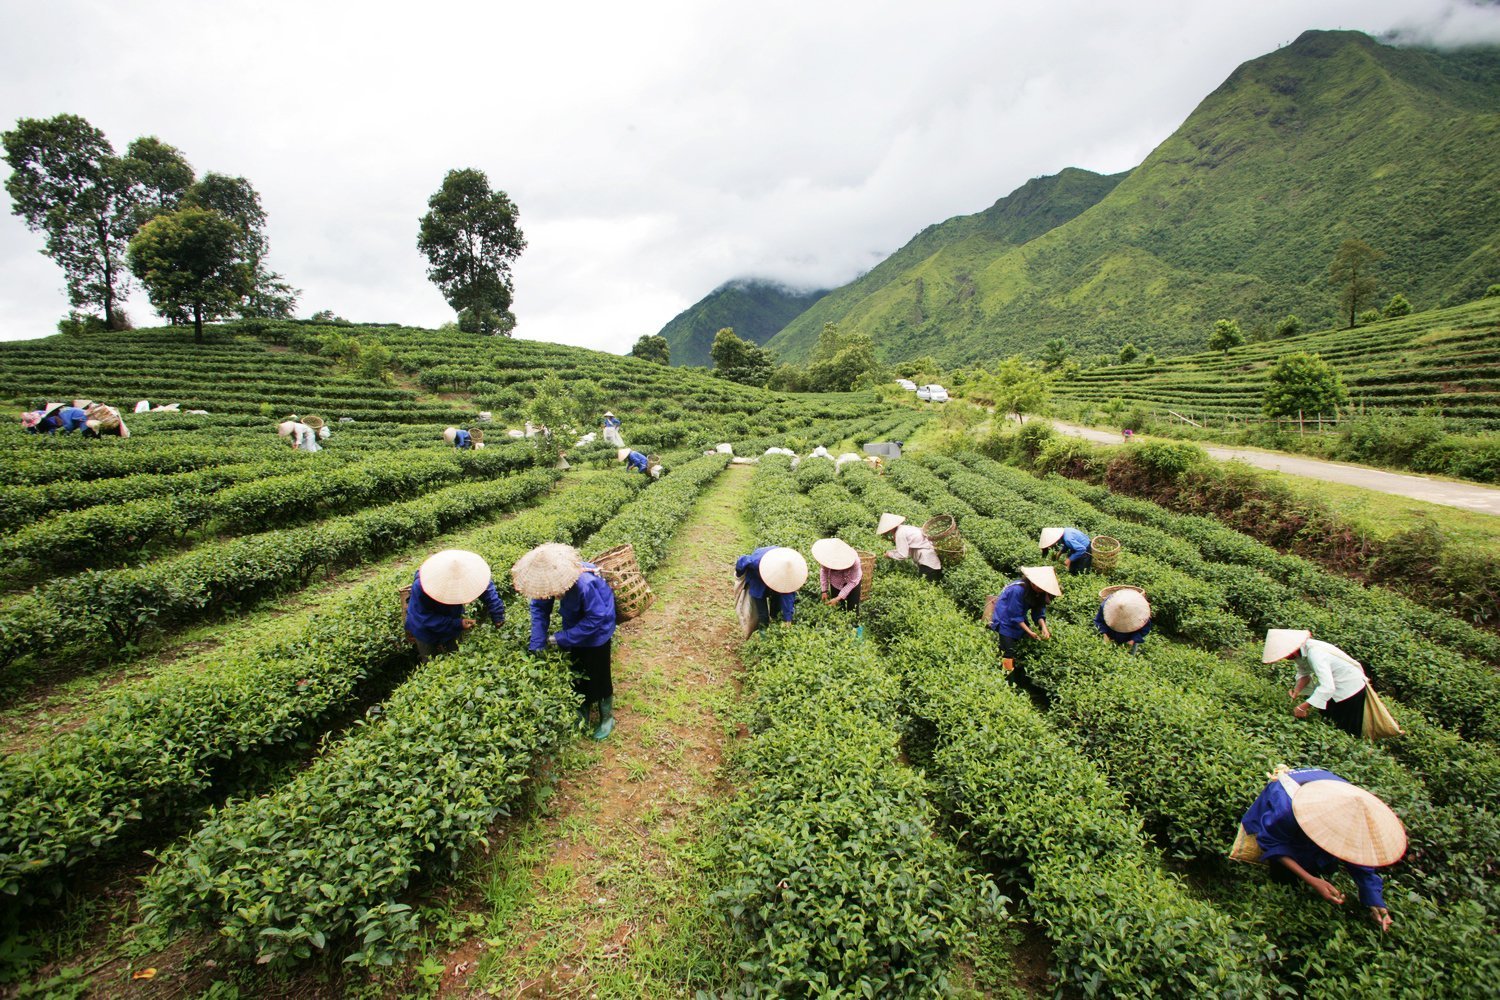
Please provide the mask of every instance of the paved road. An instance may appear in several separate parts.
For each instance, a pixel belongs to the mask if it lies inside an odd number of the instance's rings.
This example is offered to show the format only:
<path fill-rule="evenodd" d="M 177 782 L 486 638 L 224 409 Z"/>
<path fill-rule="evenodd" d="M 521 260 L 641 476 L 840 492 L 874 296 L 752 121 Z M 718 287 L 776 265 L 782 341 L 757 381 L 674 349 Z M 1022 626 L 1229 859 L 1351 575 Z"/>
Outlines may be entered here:
<path fill-rule="evenodd" d="M 1367 467 L 1261 450 L 1203 445 L 1210 457 L 1222 460 L 1237 460 L 1258 467 L 1326 481 L 1340 483 L 1438 504 L 1500 516 L 1500 488 L 1428 478 L 1418 475 L 1394 473 Z M 1053 421 L 1053 425 L 1059 432 L 1102 443 L 1118 444 L 1124 442 L 1121 434 Z"/>

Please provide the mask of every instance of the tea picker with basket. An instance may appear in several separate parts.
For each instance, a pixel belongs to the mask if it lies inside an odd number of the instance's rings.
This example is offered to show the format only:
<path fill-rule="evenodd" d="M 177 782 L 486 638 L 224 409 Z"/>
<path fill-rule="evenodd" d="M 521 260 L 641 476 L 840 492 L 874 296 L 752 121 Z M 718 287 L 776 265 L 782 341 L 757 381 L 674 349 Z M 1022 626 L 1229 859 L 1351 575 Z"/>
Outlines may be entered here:
<path fill-rule="evenodd" d="M 603 416 L 602 425 L 602 436 L 607 443 L 620 447 L 624 446 L 622 434 L 622 421 L 610 411 L 606 411 Z"/>
<path fill-rule="evenodd" d="M 754 610 L 754 628 L 766 627 L 778 612 L 784 625 L 793 622 L 796 593 L 806 581 L 809 574 L 805 558 L 796 549 L 774 546 L 764 546 L 736 559 L 735 570 Z"/>
<path fill-rule="evenodd" d="M 1241 830 L 1230 853 L 1230 859 L 1265 864 L 1272 880 L 1288 884 L 1303 883 L 1328 902 L 1340 906 L 1346 899 L 1341 891 L 1325 879 L 1341 862 L 1358 887 L 1360 903 L 1368 908 L 1372 921 L 1384 932 L 1392 922 L 1383 897 L 1383 880 L 1378 869 L 1392 865 L 1404 855 L 1408 841 L 1403 824 L 1387 804 L 1371 793 L 1324 769 L 1288 770 L 1280 767 L 1240 821 Z"/>
<path fill-rule="evenodd" d="M 879 536 L 892 535 L 893 548 L 885 553 L 886 557 L 897 560 L 912 559 L 923 576 L 933 580 L 941 580 L 943 571 L 942 562 L 931 540 L 922 529 L 908 524 L 905 517 L 887 512 L 881 514 L 876 531 Z"/>
<path fill-rule="evenodd" d="M 1064 555 L 1069 573 L 1075 574 L 1090 570 L 1094 564 L 1090 536 L 1076 528 L 1047 527 L 1040 530 L 1039 545 L 1043 553 L 1056 549 Z"/>
<path fill-rule="evenodd" d="M 1100 591 L 1101 606 L 1094 620 L 1095 627 L 1104 637 L 1117 644 L 1127 645 L 1131 654 L 1137 653 L 1140 645 L 1153 628 L 1152 614 L 1150 604 L 1141 588 L 1121 585 L 1107 587 Z"/>
<path fill-rule="evenodd" d="M 1018 669 L 1019 640 L 1024 637 L 1036 640 L 1051 640 L 1051 634 L 1046 618 L 1046 609 L 1051 600 L 1062 595 L 1055 570 L 1051 566 L 1021 568 L 1022 578 L 1006 586 L 999 595 L 991 598 L 986 610 L 987 627 L 996 632 L 1001 649 L 1003 668 L 1008 676 L 1017 681 L 1025 680 L 1024 669 Z M 1028 615 L 1036 627 L 1026 624 Z"/>
<path fill-rule="evenodd" d="M 853 614 L 858 629 L 858 614 L 862 598 L 863 568 L 860 553 L 847 543 L 838 538 L 822 538 L 812 544 L 812 555 L 820 567 L 819 582 L 823 602 L 831 606 L 841 606 L 844 610 Z"/>
<path fill-rule="evenodd" d="M 579 711 L 580 724 L 587 728 L 591 707 L 598 704 L 599 720 L 592 737 L 603 741 L 613 730 L 611 648 L 616 626 L 615 594 L 596 564 L 585 562 L 576 549 L 562 543 L 547 543 L 530 550 L 511 568 L 515 590 L 530 599 L 530 651 L 540 651 L 550 645 L 565 651 L 571 661 L 573 690 L 581 700 Z M 555 605 L 562 625 L 556 632 L 549 632 Z"/>
<path fill-rule="evenodd" d="M 320 438 L 326 440 L 330 433 L 322 419 L 315 416 L 299 418 L 296 414 L 292 414 L 278 425 L 278 435 L 285 439 L 290 437 L 292 449 L 311 453 L 321 450 L 317 442 Z"/>
<path fill-rule="evenodd" d="M 627 467 L 632 470 L 646 473 L 650 464 L 647 456 L 637 451 L 622 447 L 617 450 L 617 460 L 626 463 Z"/>
<path fill-rule="evenodd" d="M 444 430 L 443 435 L 445 441 L 456 449 L 462 450 L 483 449 L 483 431 L 479 429 L 467 430 L 455 427 L 449 427 Z"/>
<path fill-rule="evenodd" d="M 1372 687 L 1361 663 L 1337 646 L 1313 638 L 1307 629 L 1272 629 L 1267 632 L 1262 662 L 1267 664 L 1285 660 L 1296 660 L 1296 683 L 1287 693 L 1295 701 L 1315 679 L 1312 692 L 1291 710 L 1298 719 L 1307 718 L 1313 709 L 1319 709 L 1325 718 L 1352 736 L 1375 740 L 1401 734 L 1400 730 Z"/>
<path fill-rule="evenodd" d="M 476 600 L 482 600 L 494 626 L 498 627 L 504 623 L 504 606 L 493 580 L 488 563 L 476 553 L 467 550 L 449 549 L 438 552 L 423 562 L 415 574 L 407 596 L 405 626 L 409 638 L 416 644 L 419 660 L 424 662 L 437 653 L 455 651 L 462 634 L 474 626 L 476 620 L 463 616 L 467 605 Z"/>

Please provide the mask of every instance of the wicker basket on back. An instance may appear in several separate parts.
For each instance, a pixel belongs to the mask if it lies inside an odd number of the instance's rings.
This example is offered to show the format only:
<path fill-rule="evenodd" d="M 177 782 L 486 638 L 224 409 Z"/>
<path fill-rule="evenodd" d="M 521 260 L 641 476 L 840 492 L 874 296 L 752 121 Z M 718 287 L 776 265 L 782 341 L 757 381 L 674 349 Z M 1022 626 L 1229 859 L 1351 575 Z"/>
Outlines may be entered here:
<path fill-rule="evenodd" d="M 648 608 L 654 599 L 654 595 L 639 566 L 632 544 L 627 543 L 610 549 L 589 560 L 596 565 L 614 592 L 616 620 L 622 622 L 638 616 Z"/>
<path fill-rule="evenodd" d="M 1094 537 L 1091 541 L 1090 550 L 1092 554 L 1092 567 L 1096 572 L 1105 573 L 1110 572 L 1116 568 L 1122 547 L 1119 540 L 1111 536 L 1101 535 Z"/>
<path fill-rule="evenodd" d="M 861 602 L 869 598 L 872 589 L 877 562 L 877 554 L 861 550 L 856 550 L 860 561 L 862 572 L 859 595 Z"/>
<path fill-rule="evenodd" d="M 412 585 L 408 584 L 398 588 L 400 600 L 400 611 L 403 624 L 406 616 L 406 611 L 409 601 L 412 589 Z M 409 632 L 405 633 L 407 642 L 413 644 L 417 641 Z"/>
<path fill-rule="evenodd" d="M 956 517 L 946 514 L 938 514 L 928 520 L 922 527 L 922 531 L 932 543 L 935 551 L 944 567 L 955 566 L 962 562 L 966 552 L 966 545 L 958 530 Z"/>
<path fill-rule="evenodd" d="M 315 416 L 308 416 L 302 418 L 301 422 L 314 431 L 319 431 L 323 429 L 325 425 L 324 421 L 321 417 Z"/>
<path fill-rule="evenodd" d="M 473 444 L 479 444 L 484 442 L 484 432 L 482 428 L 474 427 L 469 429 L 470 438 Z"/>

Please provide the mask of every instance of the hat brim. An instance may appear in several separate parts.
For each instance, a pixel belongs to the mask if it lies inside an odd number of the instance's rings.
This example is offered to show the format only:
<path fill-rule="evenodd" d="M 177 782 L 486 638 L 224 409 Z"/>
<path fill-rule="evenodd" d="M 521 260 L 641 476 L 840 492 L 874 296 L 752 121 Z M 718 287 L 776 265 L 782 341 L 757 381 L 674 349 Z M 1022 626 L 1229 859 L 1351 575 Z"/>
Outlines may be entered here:
<path fill-rule="evenodd" d="M 877 535 L 884 535 L 892 531 L 908 520 L 905 516 L 888 513 L 882 513 L 877 528 Z"/>
<path fill-rule="evenodd" d="M 824 538 L 813 543 L 811 550 L 813 557 L 821 566 L 831 570 L 840 571 L 850 569 L 859 559 L 857 551 L 847 543 L 838 538 Z"/>
<path fill-rule="evenodd" d="M 773 591 L 783 594 L 792 594 L 799 590 L 807 580 L 809 573 L 805 558 L 795 549 L 784 547 L 776 547 L 765 553 L 759 562 L 759 572 L 763 583 Z"/>
<path fill-rule="evenodd" d="M 1058 527 L 1048 527 L 1042 529 L 1039 536 L 1039 548 L 1044 550 L 1055 544 L 1061 540 L 1064 534 L 1066 529 Z"/>
<path fill-rule="evenodd" d="M 1300 629 L 1272 629 L 1267 632 L 1265 644 L 1263 648 L 1262 662 L 1267 664 L 1283 660 L 1298 652 L 1311 636 L 1310 630 Z"/>
<path fill-rule="evenodd" d="M 583 559 L 576 549 L 561 543 L 545 543 L 524 554 L 512 567 L 511 574 L 515 590 L 530 599 L 551 599 L 563 595 L 576 583 L 583 571 Z"/>
<path fill-rule="evenodd" d="M 1368 791 L 1345 781 L 1322 779 L 1303 783 L 1292 798 L 1293 813 L 1299 827 L 1317 846 L 1340 860 L 1351 864 L 1379 867 L 1395 864 L 1405 853 L 1409 841 L 1404 826 L 1388 805 Z"/>
<path fill-rule="evenodd" d="M 1142 592 L 1135 588 L 1122 588 L 1104 599 L 1102 610 L 1104 621 L 1109 628 L 1118 632 L 1133 632 L 1144 627 L 1151 619 L 1151 610 L 1149 604 Z"/>
<path fill-rule="evenodd" d="M 458 549 L 447 549 L 434 554 L 422 563 L 418 571 L 423 593 L 433 600 L 443 604 L 465 605 L 478 598 L 492 582 L 492 574 L 488 563 L 476 553 Z"/>
<path fill-rule="evenodd" d="M 1038 588 L 1054 597 L 1062 597 L 1062 591 L 1055 570 L 1049 566 L 1043 567 L 1021 567 L 1020 571 L 1023 577 Z"/>

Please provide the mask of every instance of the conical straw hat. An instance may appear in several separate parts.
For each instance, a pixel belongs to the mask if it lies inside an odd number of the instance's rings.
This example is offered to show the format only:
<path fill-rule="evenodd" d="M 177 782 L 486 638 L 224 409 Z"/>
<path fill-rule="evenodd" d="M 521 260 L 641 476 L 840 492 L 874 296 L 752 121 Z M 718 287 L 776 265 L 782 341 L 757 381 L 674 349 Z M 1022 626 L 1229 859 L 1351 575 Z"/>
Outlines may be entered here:
<path fill-rule="evenodd" d="M 294 421 L 288 420 L 279 423 L 277 427 L 277 432 L 280 437 L 288 437 L 293 433 L 294 427 Z"/>
<path fill-rule="evenodd" d="M 1109 628 L 1117 632 L 1133 632 L 1143 627 L 1151 618 L 1150 606 L 1143 592 L 1139 588 L 1124 586 L 1105 588 L 1101 593 L 1103 600 L 1102 610 L 1104 621 Z"/>
<path fill-rule="evenodd" d="M 603 415 L 606 417 L 614 417 L 615 415 L 611 412 L 610 411 L 606 411 Z"/>
<path fill-rule="evenodd" d="M 759 562 L 759 571 L 762 581 L 772 590 L 782 594 L 795 593 L 806 581 L 809 575 L 806 560 L 797 550 L 785 547 L 776 547 L 765 553 Z"/>
<path fill-rule="evenodd" d="M 1044 550 L 1061 540 L 1066 528 L 1058 527 L 1046 527 L 1041 530 L 1039 538 L 1039 547 Z"/>
<path fill-rule="evenodd" d="M 629 448 L 620 448 L 617 452 L 617 460 L 624 461 L 629 455 Z"/>
<path fill-rule="evenodd" d="M 42 418 L 44 419 L 62 408 L 67 404 L 60 402 L 48 402 L 42 410 Z"/>
<path fill-rule="evenodd" d="M 71 402 L 73 407 L 86 410 L 93 405 L 93 401 L 88 399 L 75 399 Z"/>
<path fill-rule="evenodd" d="M 892 531 L 900 525 L 906 522 L 907 518 L 903 516 L 890 513 L 882 513 L 878 524 L 877 531 L 877 535 L 884 535 Z"/>
<path fill-rule="evenodd" d="M 846 570 L 853 566 L 859 559 L 857 551 L 843 540 L 835 538 L 824 538 L 814 542 L 811 549 L 814 559 L 822 566 L 831 570 Z"/>
<path fill-rule="evenodd" d="M 1404 855 L 1408 841 L 1404 826 L 1389 806 L 1370 792 L 1344 781 L 1321 779 L 1302 784 L 1292 799 L 1294 817 L 1305 834 L 1324 851 L 1347 863 L 1379 867 L 1393 864 Z"/>
<path fill-rule="evenodd" d="M 457 427 L 448 427 L 443 432 L 443 437 L 446 443 L 452 444 L 455 441 L 458 431 Z"/>
<path fill-rule="evenodd" d="M 534 599 L 550 599 L 560 596 L 576 583 L 582 573 L 583 561 L 578 551 L 569 545 L 558 543 L 546 543 L 533 549 L 521 557 L 513 566 L 511 572 L 515 589 L 526 597 Z"/>
<path fill-rule="evenodd" d="M 1300 650 L 1303 645 L 1311 636 L 1310 630 L 1302 629 L 1272 629 L 1267 632 L 1262 659 L 1262 663 L 1270 663 L 1285 659 Z"/>
<path fill-rule="evenodd" d="M 1050 566 L 1042 567 L 1021 567 L 1020 571 L 1023 577 L 1040 589 L 1054 597 L 1061 597 L 1062 593 L 1055 570 Z"/>
<path fill-rule="evenodd" d="M 423 592 L 433 600 L 443 604 L 465 605 L 479 597 L 492 582 L 491 570 L 487 562 L 475 552 L 457 549 L 446 549 L 431 556 L 419 566 L 418 574 Z"/>

